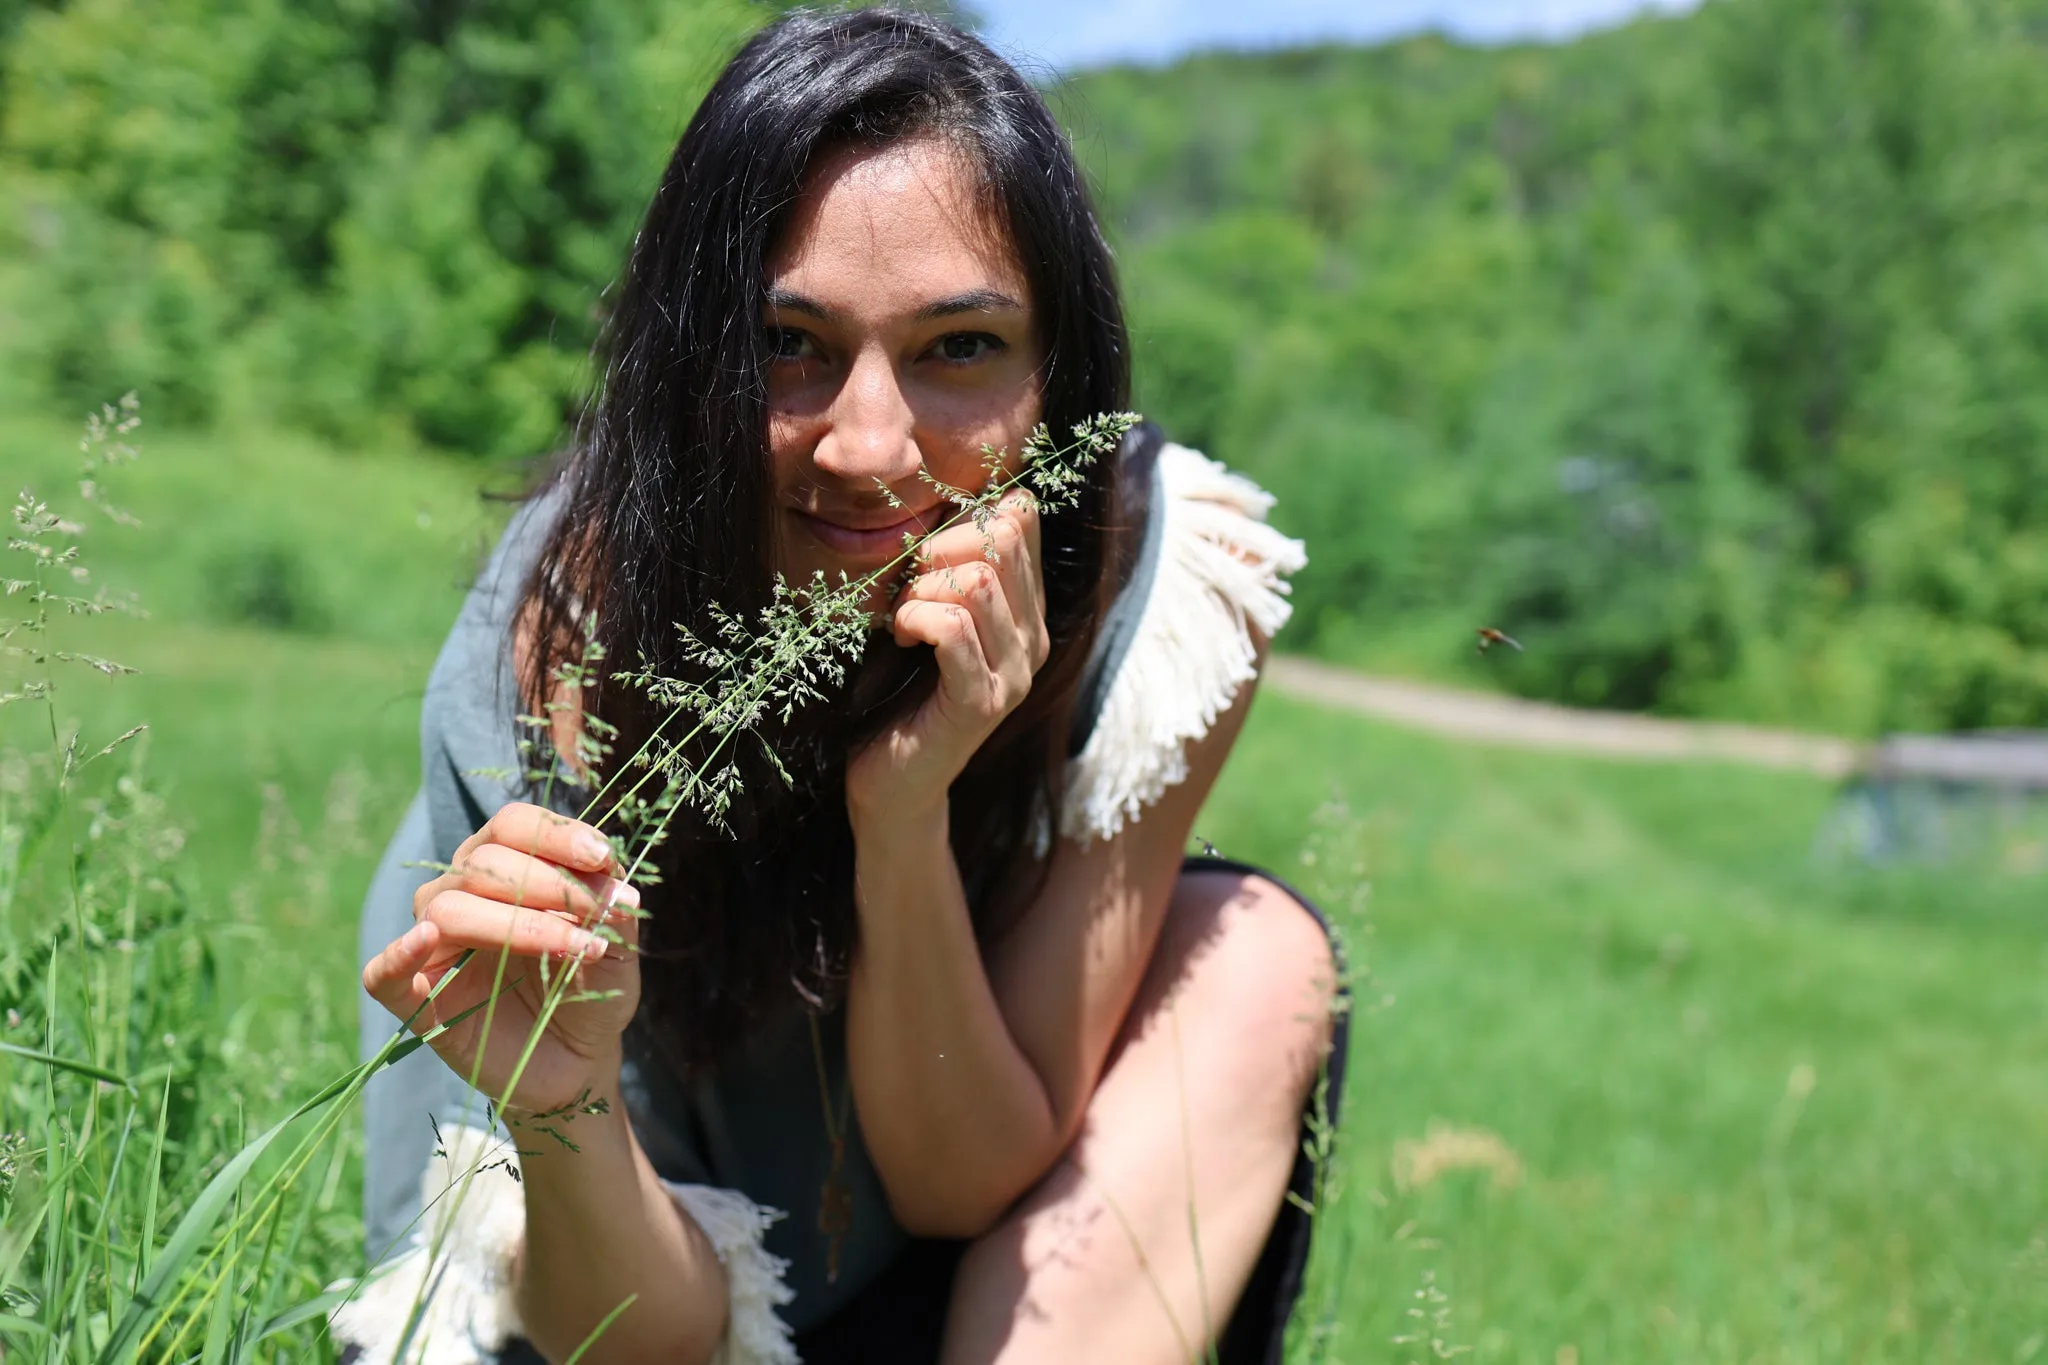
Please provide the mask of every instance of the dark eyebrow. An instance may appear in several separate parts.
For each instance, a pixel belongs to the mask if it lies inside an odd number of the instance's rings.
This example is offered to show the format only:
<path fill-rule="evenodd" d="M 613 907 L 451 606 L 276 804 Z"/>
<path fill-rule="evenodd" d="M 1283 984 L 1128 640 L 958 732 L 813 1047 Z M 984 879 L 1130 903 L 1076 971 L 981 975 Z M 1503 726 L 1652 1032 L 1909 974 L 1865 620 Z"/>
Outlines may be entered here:
<path fill-rule="evenodd" d="M 824 322 L 833 323 L 840 321 L 842 315 L 825 305 L 800 294 L 777 287 L 771 287 L 768 292 L 767 303 L 773 309 L 805 314 Z"/>
<path fill-rule="evenodd" d="M 919 309 L 915 316 L 918 321 L 928 321 L 968 313 L 989 313 L 1008 310 L 1022 311 L 1023 305 L 1008 295 L 994 289 L 977 289 L 932 302 Z"/>
<path fill-rule="evenodd" d="M 1010 296 L 995 289 L 975 289 L 934 301 L 919 308 L 914 316 L 917 321 L 929 321 L 970 313 L 990 313 L 1002 311 L 1022 311 L 1024 305 Z M 770 287 L 766 301 L 772 309 L 803 314 L 827 323 L 839 323 L 843 317 L 838 311 L 806 296 L 778 287 Z"/>

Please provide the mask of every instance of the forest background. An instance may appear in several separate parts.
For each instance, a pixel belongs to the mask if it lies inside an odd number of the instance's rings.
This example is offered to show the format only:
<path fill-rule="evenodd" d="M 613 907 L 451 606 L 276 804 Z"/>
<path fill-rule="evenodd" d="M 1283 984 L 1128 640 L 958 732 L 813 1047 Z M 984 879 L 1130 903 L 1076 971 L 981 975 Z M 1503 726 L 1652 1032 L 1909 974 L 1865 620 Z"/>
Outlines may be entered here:
<path fill-rule="evenodd" d="M 1470 627 L 1491 623 L 1532 647 L 1486 666 L 1502 686 L 1571 702 L 1797 723 L 1842 732 L 2048 723 L 2048 8 L 2038 0 L 1722 0 L 1686 17 L 1645 20 L 1565 45 L 1472 49 L 1427 36 L 1380 47 L 1198 56 L 1166 68 L 1091 71 L 1049 86 L 1098 183 L 1129 286 L 1142 407 L 1179 437 L 1245 469 L 1280 494 L 1278 522 L 1315 546 L 1290 647 L 1429 676 L 1470 670 Z M 578 401 L 605 291 L 672 140 L 723 52 L 764 13 L 748 0 L 525 2 L 192 0 L 0 3 L 0 402 L 69 412 L 137 388 L 158 425 L 294 427 L 350 449 L 440 447 L 498 463 L 546 454 Z M 296 573 L 269 545 L 251 574 Z"/>
<path fill-rule="evenodd" d="M 1779 721 L 1840 733 L 2048 723 L 2048 0 L 1711 0 L 1698 10 L 1553 45 L 1475 49 L 1432 37 L 1046 76 L 1098 187 L 1129 289 L 1142 408 L 1280 494 L 1275 519 L 1311 546 L 1283 650 L 1580 703 Z M 98 1045 L 165 1096 L 162 1183 L 74 1181 L 66 1236 L 23 1158 L 94 1103 L 90 1084 L 0 1057 L 0 1342 L 100 1293 L 96 1263 L 145 1250 L 245 1140 L 355 1059 L 356 909 L 376 855 L 418 782 L 417 706 L 429 665 L 506 504 L 576 408 L 607 287 L 673 139 L 727 52 L 773 11 L 748 0 L 0 0 L 0 474 L 55 499 L 75 486 L 77 417 L 130 389 L 143 398 L 142 460 L 104 475 L 139 527 L 85 518 L 94 582 L 139 591 L 152 619 L 60 620 L 61 642 L 142 667 L 139 678 L 67 677 L 53 707 L 0 710 L 0 1043 L 98 1057 L 54 983 L 94 973 L 125 1012 Z M 2048 1351 L 2048 1040 L 2039 893 L 2048 829 L 1947 866 L 1870 868 L 1813 856 L 1838 792 L 1815 777 L 1696 764 L 1628 765 L 1447 744 L 1263 694 L 1197 831 L 1315 893 L 1351 936 L 1360 986 L 1346 1132 L 1292 1361 L 1407 1360 L 1460 1343 L 1482 1361 L 2018 1361 Z M 304 1235 L 261 1296 L 276 1311 L 361 1268 L 360 1143 L 350 1118 L 296 1217 Z M 77 843 L 59 841 L 51 741 L 77 723 L 89 750 L 141 721 L 152 728 L 77 783 Z M 1507 628 L 1528 650 L 1474 654 L 1474 626 Z"/>

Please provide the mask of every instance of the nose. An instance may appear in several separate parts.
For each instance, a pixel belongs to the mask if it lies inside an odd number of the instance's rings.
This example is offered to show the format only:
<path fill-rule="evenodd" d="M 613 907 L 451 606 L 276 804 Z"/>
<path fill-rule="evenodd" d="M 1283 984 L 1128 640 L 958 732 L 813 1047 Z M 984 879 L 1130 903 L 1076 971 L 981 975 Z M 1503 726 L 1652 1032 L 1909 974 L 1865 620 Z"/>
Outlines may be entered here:
<path fill-rule="evenodd" d="M 897 487 L 912 477 L 923 460 L 914 439 L 915 417 L 888 354 L 866 347 L 856 357 L 828 412 L 828 429 L 814 448 L 813 461 L 820 472 L 870 491 L 876 479 Z"/>

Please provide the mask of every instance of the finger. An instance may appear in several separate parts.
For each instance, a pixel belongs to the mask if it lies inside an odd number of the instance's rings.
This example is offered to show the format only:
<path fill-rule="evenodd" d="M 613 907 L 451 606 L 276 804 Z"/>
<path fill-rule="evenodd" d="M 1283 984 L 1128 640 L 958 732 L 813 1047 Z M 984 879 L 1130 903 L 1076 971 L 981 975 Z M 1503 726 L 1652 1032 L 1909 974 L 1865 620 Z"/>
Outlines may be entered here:
<path fill-rule="evenodd" d="M 587 924 L 623 918 L 640 904 L 640 893 L 631 885 L 601 873 L 576 872 L 502 844 L 485 843 L 466 853 L 435 890 L 452 888 L 511 904 L 568 914 Z"/>
<path fill-rule="evenodd" d="M 1044 620 L 1044 585 L 1040 563 L 1041 531 L 1036 502 L 1019 489 L 1007 495 L 984 525 L 965 524 L 950 528 L 926 542 L 928 553 L 920 557 L 920 568 L 926 573 L 946 571 L 956 582 L 967 568 L 976 563 L 994 566 L 1011 612 L 1029 645 L 1033 672 L 1050 650 Z"/>
<path fill-rule="evenodd" d="M 1029 492 L 1016 488 L 1005 495 L 998 505 L 998 518 L 1003 525 L 1013 529 L 1017 539 L 1016 550 L 1026 555 L 1034 562 L 1038 560 L 1042 543 L 1041 520 L 1037 501 Z"/>
<path fill-rule="evenodd" d="M 1049 655 L 1049 636 L 1045 622 L 1045 592 L 1042 565 L 1042 531 L 1039 507 L 1035 498 L 1019 489 L 1005 498 L 1003 503 L 1005 523 L 1015 527 L 1022 545 L 1010 556 L 1019 562 L 1017 581 L 1025 596 L 1013 603 L 1019 622 L 1033 638 L 1034 673 Z"/>
<path fill-rule="evenodd" d="M 975 628 L 973 615 L 965 605 L 919 599 L 900 604 L 891 621 L 898 644 L 926 643 L 934 646 L 940 669 L 940 691 L 944 697 L 982 717 L 999 717 L 1003 710 L 999 677 L 992 671 Z"/>
<path fill-rule="evenodd" d="M 1040 524 L 1035 500 L 1021 490 L 1014 490 L 1003 497 L 989 515 L 979 522 L 969 515 L 926 538 L 919 547 L 918 562 L 921 567 L 934 567 L 983 559 L 999 563 L 1021 554 L 1035 562 L 1040 543 Z"/>
<path fill-rule="evenodd" d="M 921 600 L 958 603 L 978 612 L 991 605 L 999 606 L 1008 614 L 1009 596 L 997 566 L 987 560 L 971 559 L 961 563 L 942 566 L 918 574 L 907 583 L 899 596 L 898 601 Z"/>
<path fill-rule="evenodd" d="M 435 895 L 450 884 L 450 876 L 444 873 L 426 882 L 416 889 L 413 896 L 413 912 L 416 923 L 423 918 L 427 906 Z M 458 848 L 457 857 L 463 856 L 463 848 Z"/>
<path fill-rule="evenodd" d="M 969 609 L 984 665 L 998 675 L 997 681 L 1006 696 L 1015 701 L 1027 691 L 1039 660 L 1033 649 L 1033 639 L 1017 616 L 998 569 L 987 561 L 975 561 L 925 574 L 912 582 L 898 599 L 898 611 L 907 603 L 957 604 Z"/>
<path fill-rule="evenodd" d="M 363 969 L 362 983 L 366 993 L 399 1019 L 411 1022 L 416 1032 L 421 1031 L 422 1020 L 414 1018 L 430 992 L 431 985 L 424 973 L 438 946 L 439 931 L 429 923 L 416 923 L 413 927 L 372 958 Z"/>
<path fill-rule="evenodd" d="M 483 827 L 463 842 L 452 862 L 461 863 L 464 855 L 485 844 L 499 843 L 579 872 L 614 872 L 612 845 L 596 827 L 530 803 L 516 802 L 502 807 Z"/>
<path fill-rule="evenodd" d="M 607 943 L 606 957 L 616 961 L 637 953 L 641 924 L 647 915 L 638 905 L 639 891 L 628 883 L 611 881 L 610 886 L 616 894 L 616 899 L 607 901 L 608 907 L 605 917 L 597 921 L 577 921 Z"/>
<path fill-rule="evenodd" d="M 961 520 L 927 537 L 918 547 L 915 563 L 919 570 L 978 561 L 987 558 L 988 542 L 981 527 L 964 516 Z"/>
<path fill-rule="evenodd" d="M 443 944 L 455 949 L 503 950 L 517 957 L 569 959 L 604 956 L 609 940 L 563 916 L 488 899 L 458 889 L 442 890 L 428 905 L 424 922 L 434 925 Z"/>

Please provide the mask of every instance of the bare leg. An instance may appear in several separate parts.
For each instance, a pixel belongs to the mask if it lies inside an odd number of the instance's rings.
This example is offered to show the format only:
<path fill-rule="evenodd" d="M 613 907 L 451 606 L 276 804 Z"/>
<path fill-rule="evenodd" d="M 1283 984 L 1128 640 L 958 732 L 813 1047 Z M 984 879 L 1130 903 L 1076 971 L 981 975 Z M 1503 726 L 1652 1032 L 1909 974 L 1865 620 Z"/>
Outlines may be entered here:
<path fill-rule="evenodd" d="M 956 1277 L 942 1358 L 946 1365 L 1106 1362 L 1166 1365 L 1198 1358 L 1229 1317 L 1274 1222 L 1298 1148 L 1300 1115 L 1330 1036 L 1329 999 L 1336 974 L 1323 930 L 1293 898 L 1266 879 L 1205 871 L 1183 874 L 1149 969 L 1073 1147 L 1006 1219 L 968 1249 Z"/>

